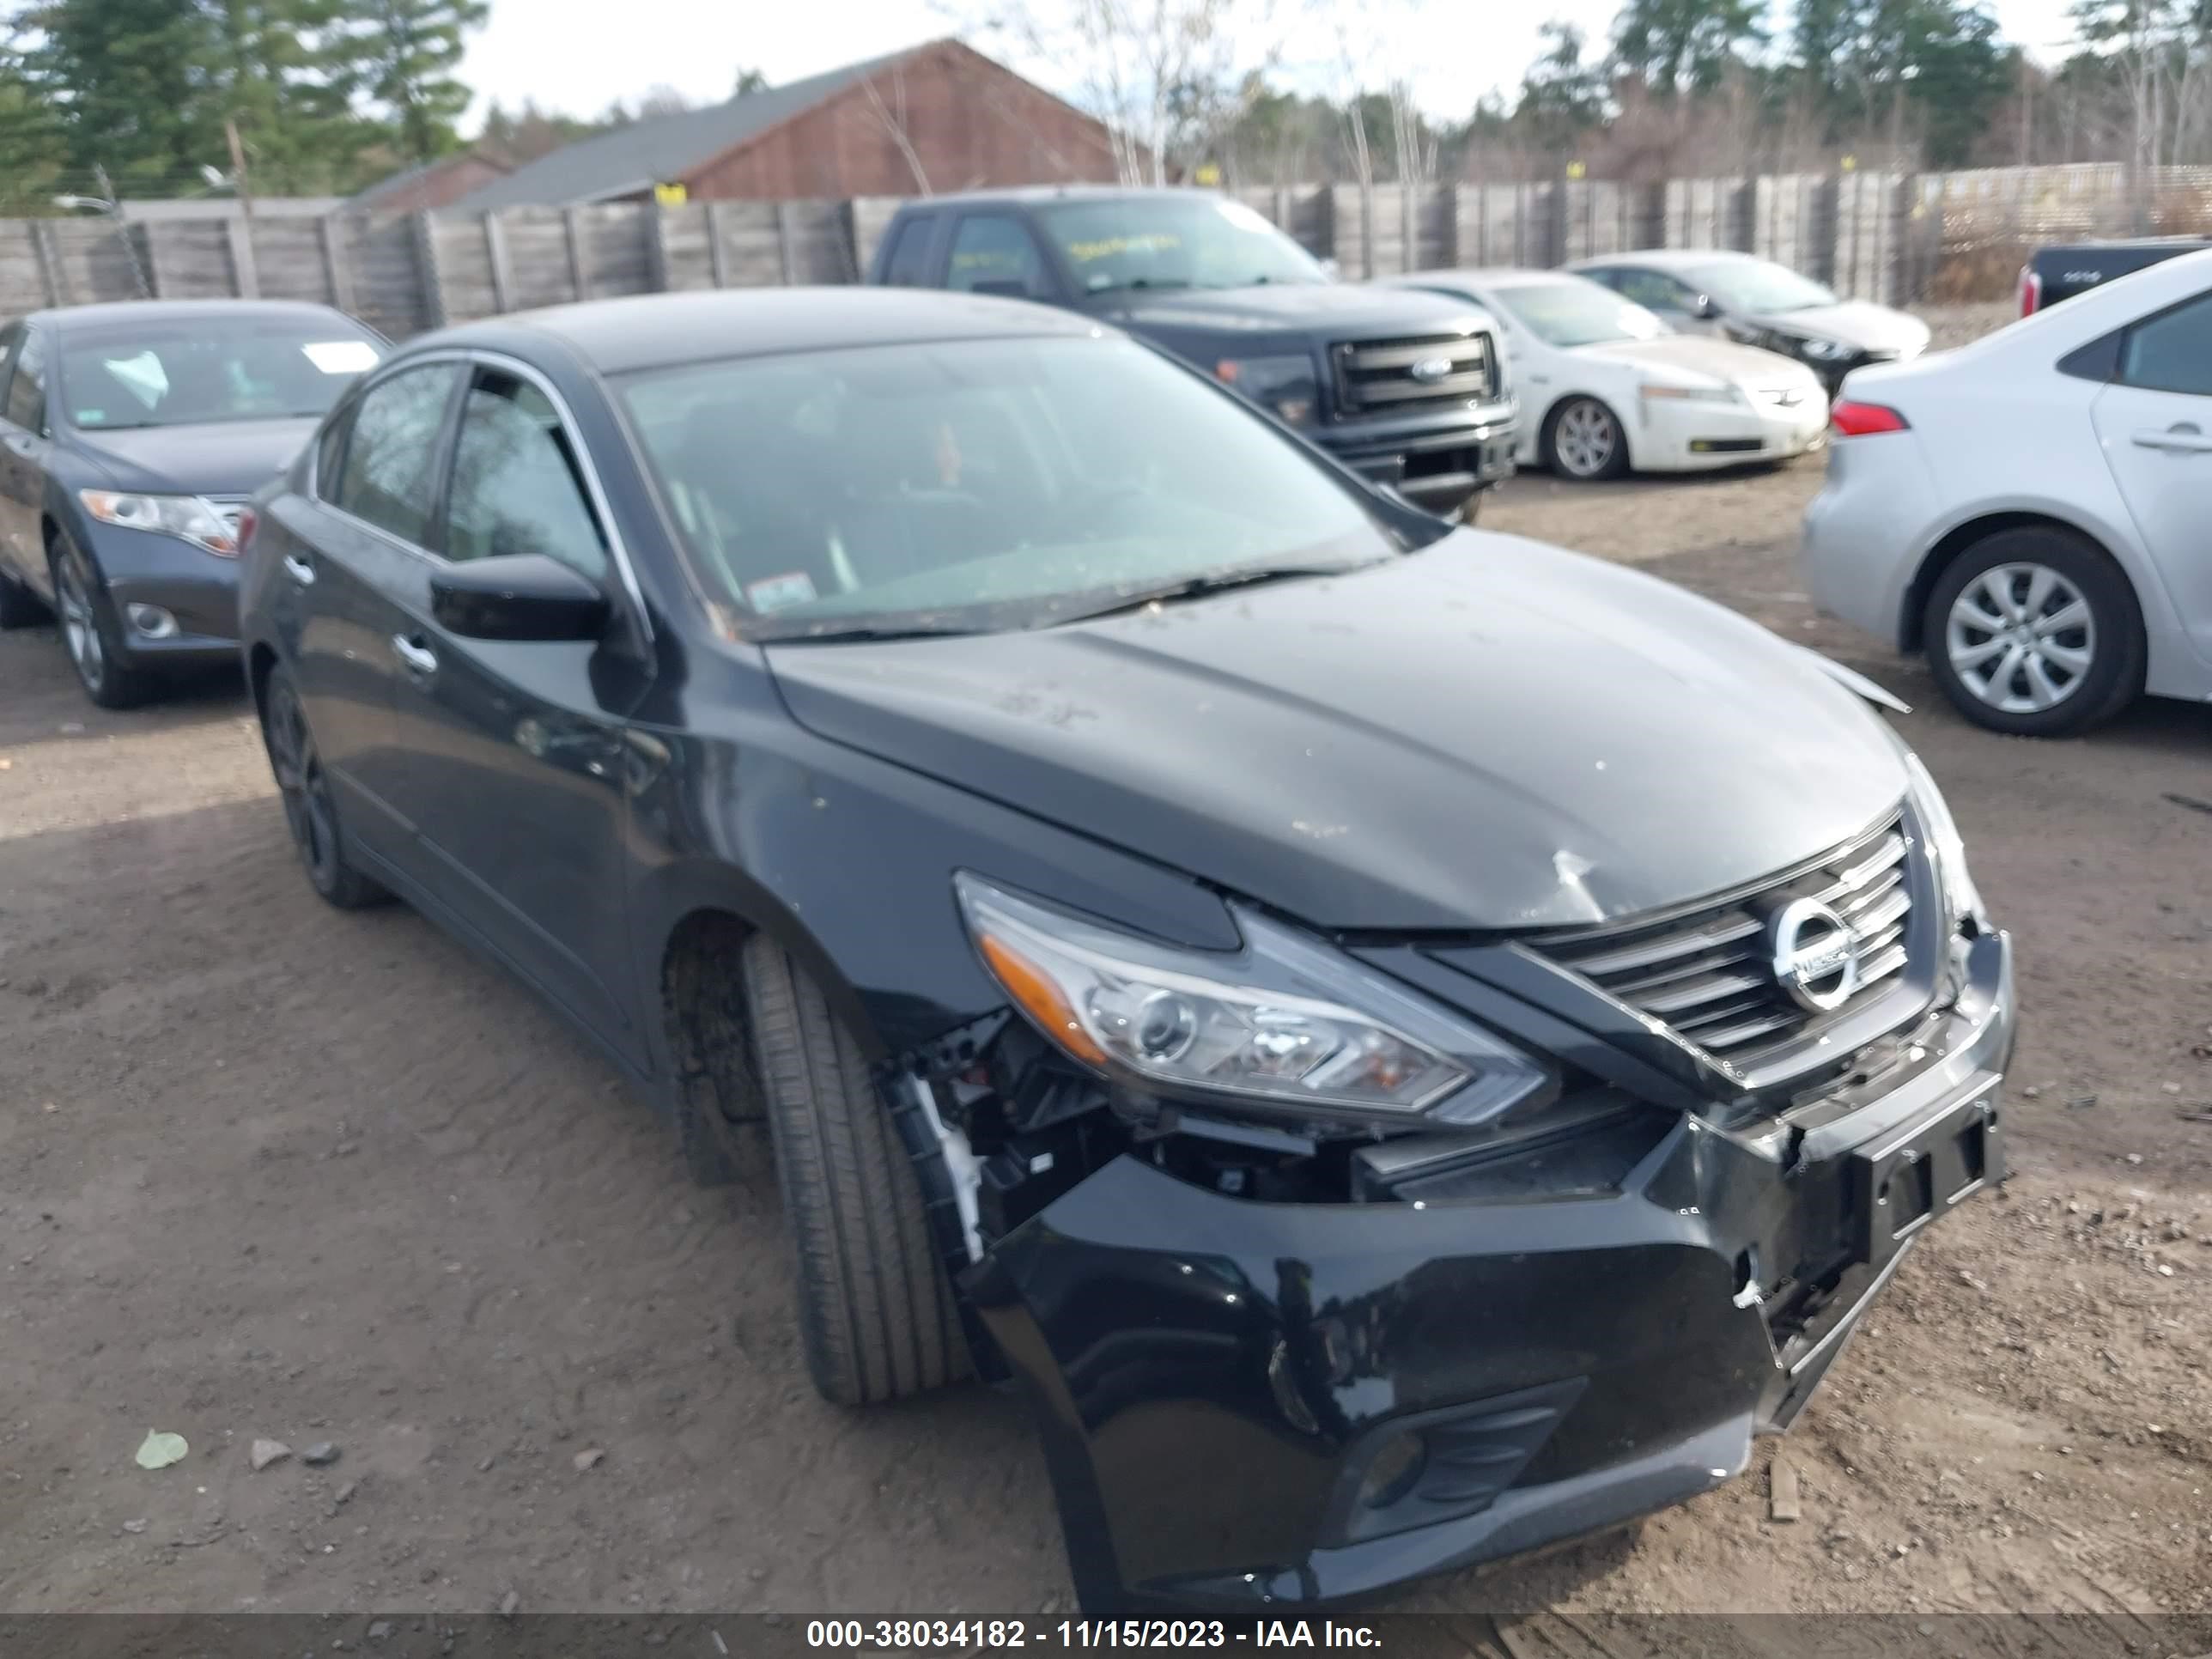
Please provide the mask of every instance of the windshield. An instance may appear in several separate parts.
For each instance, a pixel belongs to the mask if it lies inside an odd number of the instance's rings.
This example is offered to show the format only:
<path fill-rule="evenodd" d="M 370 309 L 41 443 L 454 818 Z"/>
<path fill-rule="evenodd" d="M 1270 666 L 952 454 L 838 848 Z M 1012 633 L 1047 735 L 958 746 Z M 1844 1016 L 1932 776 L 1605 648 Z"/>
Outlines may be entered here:
<path fill-rule="evenodd" d="M 1319 263 L 1262 216 L 1240 204 L 1195 192 L 1187 196 L 1156 194 L 1054 204 L 1038 209 L 1038 217 L 1069 264 L 1079 289 L 1093 294 L 1133 288 L 1229 289 L 1265 283 L 1317 283 L 1329 280 Z"/>
<path fill-rule="evenodd" d="M 244 318 L 208 314 L 69 335 L 61 343 L 62 389 L 68 421 L 82 429 L 112 429 L 270 418 L 320 416 L 357 376 L 380 361 L 386 349 L 372 336 L 341 319 Z"/>
<path fill-rule="evenodd" d="M 1584 280 L 1563 281 L 1499 287 L 1491 291 L 1493 300 L 1546 343 L 1560 348 L 1657 338 L 1672 331 L 1655 314 L 1594 282 Z"/>
<path fill-rule="evenodd" d="M 1261 416 L 1143 347 L 1124 339 L 1054 337 L 913 344 L 704 364 L 629 377 L 621 391 L 694 573 L 728 629 L 751 639 L 793 639 L 850 631 L 974 631 L 1033 626 L 1112 609 L 1174 584 L 1284 568 L 1341 568 L 1387 557 L 1403 546 L 1360 496 Z"/>
<path fill-rule="evenodd" d="M 1749 313 L 1790 312 L 1838 304 L 1837 297 L 1831 290 L 1780 265 L 1764 261 L 1745 260 L 1722 263 L 1684 272 L 1691 286 L 1713 296 L 1731 311 Z"/>

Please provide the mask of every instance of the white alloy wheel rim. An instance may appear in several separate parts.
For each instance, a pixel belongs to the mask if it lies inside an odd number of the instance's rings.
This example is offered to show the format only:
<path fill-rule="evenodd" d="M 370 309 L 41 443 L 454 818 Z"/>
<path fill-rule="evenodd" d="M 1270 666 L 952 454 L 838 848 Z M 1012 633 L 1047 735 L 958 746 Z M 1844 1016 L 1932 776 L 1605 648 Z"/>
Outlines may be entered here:
<path fill-rule="evenodd" d="M 2079 691 L 2095 659 L 2097 636 L 2094 611 L 2069 579 L 2041 563 L 2014 562 L 1993 567 L 1970 580 L 1954 602 L 1947 619 L 1945 648 L 1952 669 L 1971 694 L 1990 708 L 2007 714 L 2037 714 L 2056 708 Z"/>

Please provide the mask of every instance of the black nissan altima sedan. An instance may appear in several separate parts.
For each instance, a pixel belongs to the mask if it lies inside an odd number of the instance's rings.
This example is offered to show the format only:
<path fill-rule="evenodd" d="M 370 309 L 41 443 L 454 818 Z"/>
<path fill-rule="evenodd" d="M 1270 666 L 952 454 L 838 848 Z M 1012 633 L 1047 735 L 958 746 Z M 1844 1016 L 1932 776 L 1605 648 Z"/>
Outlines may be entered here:
<path fill-rule="evenodd" d="M 21 627 L 54 615 L 81 685 L 95 704 L 124 708 L 158 694 L 180 668 L 235 661 L 237 520 L 241 503 L 291 459 L 342 392 L 388 349 L 381 336 L 325 306 L 302 303 L 188 301 L 94 305 L 43 311 L 0 328 L 0 627 Z"/>
<path fill-rule="evenodd" d="M 726 1178 L 768 1133 L 792 1240 L 805 1360 L 831 1401 L 878 1402 L 976 1374 L 1018 1382 L 1037 1410 L 1083 1606 L 1245 1611 L 1332 1601 L 1607 1526 L 1706 1490 L 1744 1468 L 1754 1434 L 1786 1428 L 1918 1235 L 2003 1176 L 1999 1093 L 2014 1036 L 2009 939 L 1986 918 L 1942 794 L 1871 704 L 1885 693 L 1720 608 L 1632 570 L 1425 517 L 1179 364 L 1086 319 L 997 300 L 884 289 L 616 300 L 484 322 L 422 338 L 362 379 L 252 512 L 241 576 L 244 649 L 286 816 L 313 887 L 342 908 L 394 892 L 509 966 L 667 1107 L 694 1174 Z"/>

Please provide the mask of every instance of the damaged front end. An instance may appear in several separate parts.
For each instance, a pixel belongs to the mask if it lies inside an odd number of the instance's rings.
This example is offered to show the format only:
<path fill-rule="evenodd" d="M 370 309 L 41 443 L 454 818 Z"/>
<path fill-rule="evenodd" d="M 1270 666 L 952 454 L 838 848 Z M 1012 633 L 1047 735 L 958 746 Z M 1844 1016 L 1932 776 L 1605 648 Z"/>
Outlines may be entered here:
<path fill-rule="evenodd" d="M 1753 1434 L 1787 1427 L 1920 1231 L 2003 1174 L 1998 1091 L 2013 1039 L 2009 941 L 1982 919 L 1947 821 L 1917 799 L 1860 838 L 1750 889 L 1673 913 L 1547 937 L 1324 941 L 1239 908 L 1246 951 L 1217 967 L 963 877 L 963 913 L 1010 1006 L 893 1064 L 882 1087 L 919 1171 L 983 1374 L 1019 1381 L 1038 1411 L 1079 1595 L 1089 1613 L 1171 1605 L 1233 1612 L 1343 1599 L 1609 1526 L 1703 1492 L 1744 1468 Z M 1814 907 L 1838 921 L 1857 951 L 1849 979 L 1788 980 L 1826 963 L 1773 951 L 1778 915 L 1795 927 Z"/>

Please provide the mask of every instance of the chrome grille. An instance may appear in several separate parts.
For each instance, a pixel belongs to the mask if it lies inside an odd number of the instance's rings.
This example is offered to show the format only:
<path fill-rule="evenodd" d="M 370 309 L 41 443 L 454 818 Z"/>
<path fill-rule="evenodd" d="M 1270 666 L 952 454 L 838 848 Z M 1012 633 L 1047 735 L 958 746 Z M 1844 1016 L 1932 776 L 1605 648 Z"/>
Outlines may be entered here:
<path fill-rule="evenodd" d="M 1741 1066 L 1767 1060 L 1886 993 L 1909 963 L 1908 930 L 1913 901 L 1907 858 L 1912 846 L 1902 820 L 1893 820 L 1816 866 L 1745 896 L 1686 914 L 1534 941 L 1538 951 L 1712 1054 Z M 1767 935 L 1770 918 L 1784 904 L 1802 896 L 1816 899 L 1840 916 L 1856 943 L 1860 977 L 1850 996 L 1834 1010 L 1811 1011 L 1796 1001 L 1777 978 Z"/>
<path fill-rule="evenodd" d="M 1488 336 L 1479 332 L 1471 335 L 1337 343 L 1331 349 L 1339 419 L 1401 412 L 1487 398 L 1496 393 L 1495 363 Z M 1442 371 L 1417 375 L 1416 368 L 1442 364 Z"/>

